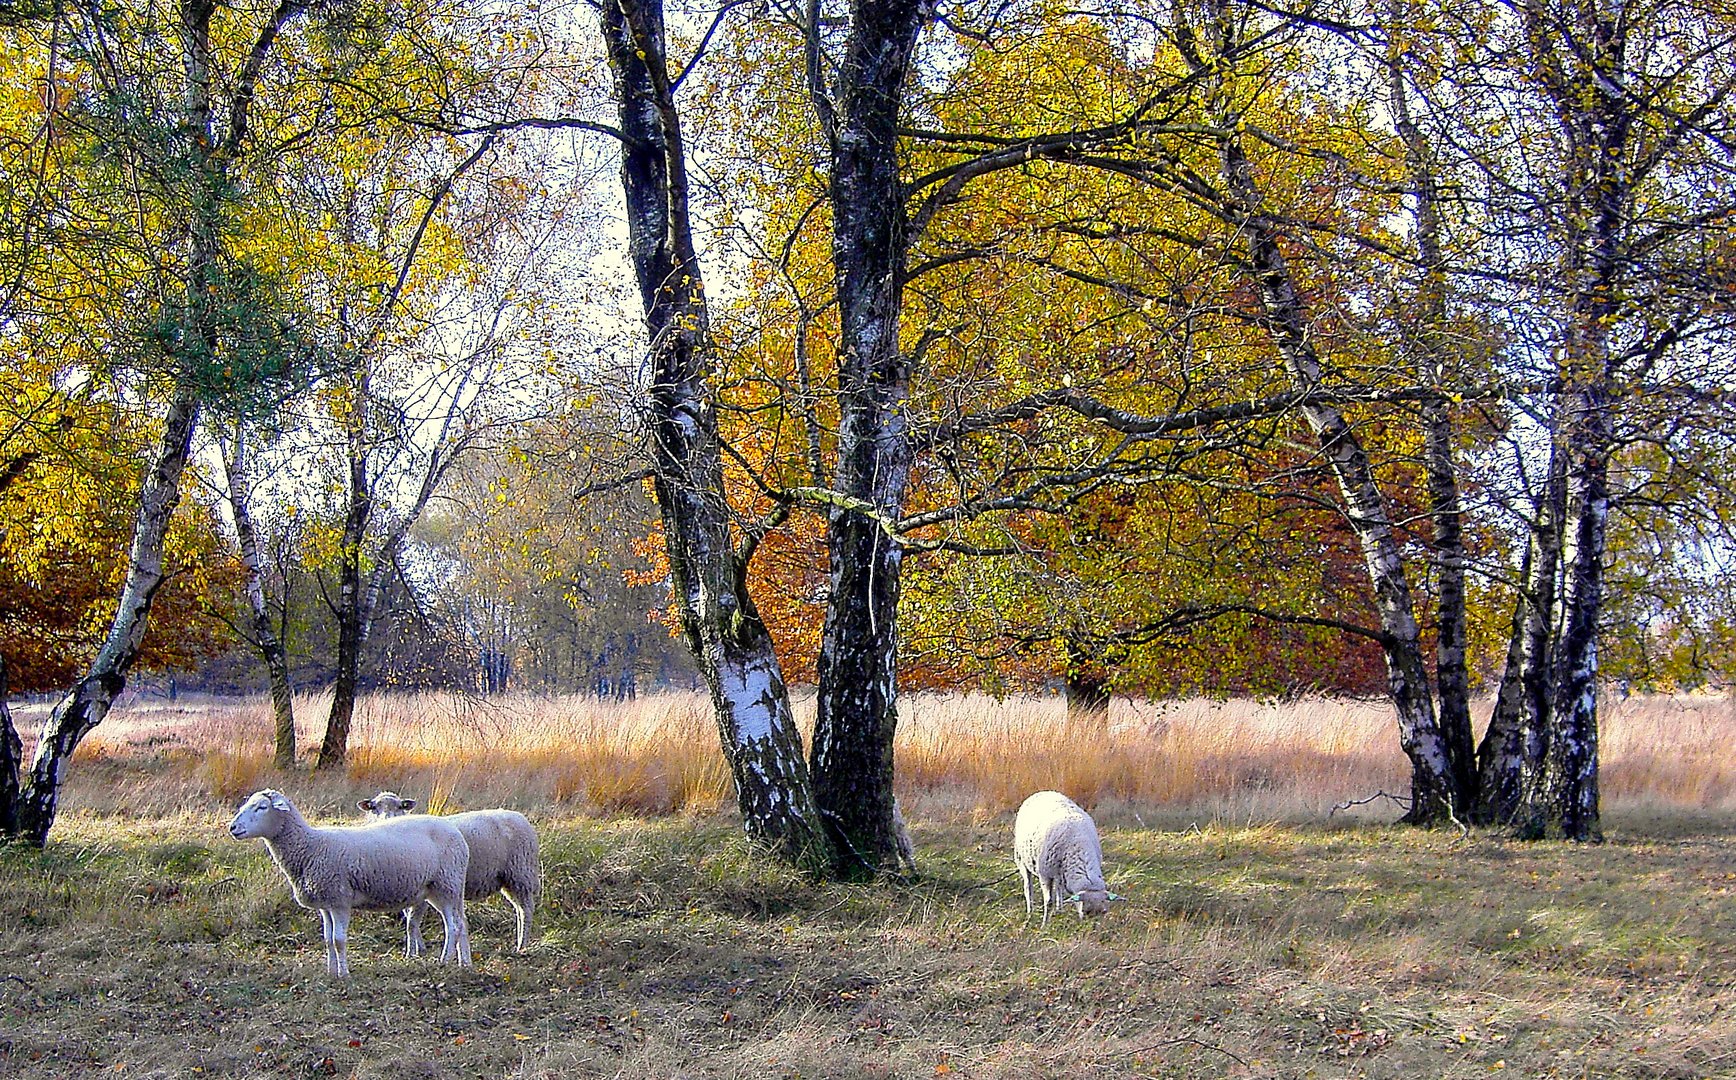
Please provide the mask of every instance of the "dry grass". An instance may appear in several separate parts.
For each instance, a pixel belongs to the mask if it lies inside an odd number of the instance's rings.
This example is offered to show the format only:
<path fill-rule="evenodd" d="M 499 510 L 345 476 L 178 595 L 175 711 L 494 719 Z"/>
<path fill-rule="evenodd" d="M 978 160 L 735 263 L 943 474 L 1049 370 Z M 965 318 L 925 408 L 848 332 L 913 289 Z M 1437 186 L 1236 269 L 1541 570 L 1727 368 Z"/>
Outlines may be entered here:
<path fill-rule="evenodd" d="M 270 720 L 266 701 L 135 702 L 117 711 L 83 746 L 68 802 L 89 807 L 168 812 L 212 800 L 231 804 L 259 786 L 310 785 L 333 805 L 384 786 L 421 795 L 437 810 L 487 805 L 639 815 L 714 811 L 733 801 L 708 706 L 700 695 L 662 694 L 626 703 L 516 696 L 486 701 L 439 694 L 364 697 L 353 728 L 349 765 L 342 776 L 282 778 L 270 767 Z M 1189 820 L 1302 822 L 1322 819 L 1340 802 L 1406 789 L 1408 775 L 1386 703 L 1320 699 L 1272 703 L 1196 699 L 1162 703 L 1117 701 L 1105 727 L 1083 731 L 1070 728 L 1057 698 L 914 695 L 906 700 L 897 751 L 901 798 L 926 816 L 967 819 L 1006 812 L 1033 790 L 1057 787 L 1089 805 Z M 1736 704 L 1723 698 L 1651 696 L 1607 704 L 1602 738 L 1603 788 L 1607 809 L 1666 814 L 1736 811 Z M 328 702 L 307 697 L 297 701 L 302 759 L 310 762 Z M 1393 808 L 1378 803 L 1352 812 L 1359 820 L 1385 820 Z M 797 701 L 799 721 L 811 726 L 812 701 Z"/>
<path fill-rule="evenodd" d="M 915 884 L 813 885 L 754 859 L 724 816 L 611 819 L 539 816 L 548 884 L 538 942 L 522 957 L 508 952 L 509 912 L 501 901 L 473 905 L 474 972 L 397 958 L 400 930 L 390 914 L 361 914 L 352 928 L 353 981 L 326 980 L 316 918 L 294 906 L 260 846 L 229 841 L 214 814 L 140 820 L 75 814 L 44 853 L 0 850 L 0 1076 L 32 1080 L 78 1076 L 646 1078 L 1119 1077 L 1706 1077 L 1736 1073 L 1736 928 L 1731 919 L 1736 847 L 1729 830 L 1678 835 L 1616 830 L 1610 844 L 1590 849 L 1374 827 L 1208 826 L 1180 832 L 1118 826 L 1104 831 L 1111 882 L 1134 899 L 1092 924 L 1067 915 L 1045 932 L 1027 923 L 1006 855 L 1007 820 L 915 825 L 924 874 Z"/>
<path fill-rule="evenodd" d="M 281 776 L 270 768 L 264 703 L 136 704 L 118 713 L 85 745 L 48 851 L 0 850 L 0 1075 L 168 1077 L 983 1077 L 1705 1077 L 1736 1074 L 1736 808 L 1730 755 L 1736 716 L 1722 700 L 1635 699 L 1612 707 L 1604 737 L 1609 844 L 1592 848 L 1405 830 L 1324 815 L 1331 802 L 1403 783 L 1386 710 L 1354 703 L 1118 705 L 1106 729 L 1070 733 L 1055 702 L 918 697 L 901 729 L 900 782 L 924 869 L 918 881 L 861 887 L 810 883 L 752 856 L 734 823 L 709 721 L 696 699 L 669 695 L 623 706 L 524 699 L 482 705 L 436 696 L 365 701 L 346 774 Z M 316 918 L 295 906 L 259 845 L 232 842 L 221 829 L 238 797 L 266 783 L 290 789 L 314 816 L 353 816 L 348 800 L 383 786 L 421 794 L 437 809 L 500 803 L 524 808 L 540 826 L 547 883 L 537 944 L 524 956 L 509 954 L 510 912 L 499 900 L 473 906 L 475 972 L 396 958 L 400 929 L 389 914 L 360 915 L 352 930 L 353 982 L 327 981 Z M 1028 790 L 1053 784 L 1097 804 L 1111 884 L 1134 899 L 1089 925 L 1068 915 L 1045 932 L 1027 924 L 1008 858 L 1010 811 Z"/>

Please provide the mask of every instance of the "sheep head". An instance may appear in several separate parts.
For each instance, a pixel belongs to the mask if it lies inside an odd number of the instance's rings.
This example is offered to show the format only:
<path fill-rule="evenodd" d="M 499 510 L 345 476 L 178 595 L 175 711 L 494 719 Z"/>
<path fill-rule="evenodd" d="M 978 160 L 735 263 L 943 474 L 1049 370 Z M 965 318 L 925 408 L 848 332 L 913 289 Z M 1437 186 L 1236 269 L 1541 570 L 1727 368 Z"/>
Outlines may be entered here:
<path fill-rule="evenodd" d="M 357 804 L 359 809 L 378 819 L 385 819 L 408 813 L 417 807 L 417 800 L 404 798 L 391 791 L 382 791 L 370 799 L 360 800 Z"/>
<path fill-rule="evenodd" d="M 289 800 L 279 792 L 267 789 L 252 794 L 242 805 L 229 825 L 230 834 L 238 839 L 269 838 L 278 835 L 282 827 L 282 815 L 294 812 Z"/>
<path fill-rule="evenodd" d="M 1099 916 L 1107 912 L 1110 899 L 1120 899 L 1102 888 L 1086 888 L 1067 896 L 1063 902 L 1075 904 L 1080 917 Z"/>

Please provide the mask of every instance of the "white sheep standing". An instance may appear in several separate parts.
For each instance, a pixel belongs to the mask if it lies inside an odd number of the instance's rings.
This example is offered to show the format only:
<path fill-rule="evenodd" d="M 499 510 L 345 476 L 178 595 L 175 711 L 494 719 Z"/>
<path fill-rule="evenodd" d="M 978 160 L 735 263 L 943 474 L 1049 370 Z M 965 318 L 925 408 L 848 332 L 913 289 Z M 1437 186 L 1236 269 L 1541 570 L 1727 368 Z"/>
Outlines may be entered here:
<path fill-rule="evenodd" d="M 445 934 L 442 960 L 469 966 L 471 959 L 464 905 L 464 883 L 469 861 L 467 844 L 460 830 L 440 819 L 420 817 L 355 827 L 313 827 L 283 793 L 268 789 L 254 793 L 241 806 L 228 828 L 236 839 L 262 838 L 301 907 L 320 911 L 326 946 L 328 975 L 348 977 L 347 930 L 353 910 L 393 910 L 428 903 L 441 912 Z"/>
<path fill-rule="evenodd" d="M 529 941 L 535 908 L 542 890 L 538 837 L 534 826 L 520 813 L 504 809 L 489 809 L 438 817 L 456 827 L 464 836 L 471 852 L 464 892 L 467 900 L 485 899 L 498 892 L 504 894 L 517 913 L 517 950 L 523 952 Z M 379 820 L 391 820 L 407 814 L 417 806 L 417 801 L 383 790 L 371 799 L 360 800 L 357 807 Z M 422 951 L 419 904 L 406 909 L 406 956 L 416 956 Z"/>
<path fill-rule="evenodd" d="M 1103 879 L 1101 847 L 1095 825 L 1089 814 L 1061 792 L 1043 790 L 1028 797 L 1019 808 L 1015 824 L 1014 855 L 1023 886 L 1027 915 L 1031 912 L 1033 899 L 1031 883 L 1034 876 L 1041 890 L 1043 905 L 1042 924 L 1047 927 L 1052 909 L 1059 912 L 1062 903 L 1075 903 L 1080 917 L 1106 913 L 1109 902 L 1124 898 L 1109 891 Z"/>

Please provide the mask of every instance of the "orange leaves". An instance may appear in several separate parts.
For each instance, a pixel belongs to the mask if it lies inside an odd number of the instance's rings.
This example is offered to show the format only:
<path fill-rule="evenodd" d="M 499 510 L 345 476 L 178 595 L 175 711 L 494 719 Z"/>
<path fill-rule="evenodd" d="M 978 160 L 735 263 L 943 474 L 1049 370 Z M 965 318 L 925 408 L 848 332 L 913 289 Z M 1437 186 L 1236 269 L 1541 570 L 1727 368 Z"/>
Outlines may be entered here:
<path fill-rule="evenodd" d="M 65 419 L 39 440 L 13 416 L 12 437 L 0 443 L 0 458 L 21 465 L 0 495 L 0 647 L 14 692 L 38 691 L 63 686 L 87 663 L 112 619 L 123 576 L 137 497 L 138 456 L 147 437 L 144 418 L 116 408 L 61 402 Z M 211 506 L 186 499 L 170 530 L 167 555 L 169 579 L 155 598 L 151 628 L 140 663 L 146 668 L 186 667 L 217 651 L 227 632 L 212 615 L 226 612 L 236 591 L 239 569 L 228 557 Z M 39 393 L 15 387 L 7 403 L 14 408 Z"/>

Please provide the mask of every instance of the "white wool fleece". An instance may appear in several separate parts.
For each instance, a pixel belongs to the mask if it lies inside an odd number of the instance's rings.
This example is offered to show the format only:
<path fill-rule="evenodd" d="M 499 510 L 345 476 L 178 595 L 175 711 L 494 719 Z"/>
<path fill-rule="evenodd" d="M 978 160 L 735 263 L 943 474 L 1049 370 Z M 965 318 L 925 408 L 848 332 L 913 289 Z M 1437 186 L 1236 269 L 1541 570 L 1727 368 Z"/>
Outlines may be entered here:
<path fill-rule="evenodd" d="M 469 864 L 464 893 L 467 900 L 481 900 L 501 892 L 517 911 L 517 949 L 522 952 L 529 943 L 535 909 L 542 890 L 538 834 L 528 819 L 514 810 L 490 809 L 447 815 L 436 819 L 454 825 L 464 837 L 469 849 Z M 358 807 L 378 820 L 398 820 L 417 805 L 416 800 L 404 798 L 391 791 L 382 791 L 372 798 L 358 802 Z M 406 952 L 411 956 L 420 952 L 421 940 L 416 911 L 408 911 Z"/>
<path fill-rule="evenodd" d="M 1025 893 L 1027 914 L 1033 902 L 1031 884 L 1033 877 L 1041 889 L 1044 926 L 1048 923 L 1052 907 L 1056 912 L 1064 902 L 1075 902 L 1080 916 L 1104 914 L 1112 896 L 1103 880 L 1101 847 L 1094 822 L 1082 808 L 1058 791 L 1044 791 L 1033 794 L 1022 803 L 1015 822 L 1014 855 Z"/>
<path fill-rule="evenodd" d="M 325 931 L 329 974 L 347 976 L 347 928 L 351 911 L 400 909 L 427 901 L 441 912 L 447 931 L 443 958 L 469 964 L 469 944 L 463 909 L 463 893 L 468 864 L 468 845 L 454 826 L 433 818 L 410 818 L 358 827 L 316 827 L 309 824 L 289 799 L 277 791 L 257 791 L 243 804 L 228 828 L 237 839 L 262 838 L 301 907 L 320 911 Z"/>

